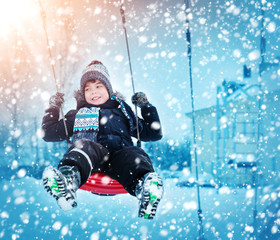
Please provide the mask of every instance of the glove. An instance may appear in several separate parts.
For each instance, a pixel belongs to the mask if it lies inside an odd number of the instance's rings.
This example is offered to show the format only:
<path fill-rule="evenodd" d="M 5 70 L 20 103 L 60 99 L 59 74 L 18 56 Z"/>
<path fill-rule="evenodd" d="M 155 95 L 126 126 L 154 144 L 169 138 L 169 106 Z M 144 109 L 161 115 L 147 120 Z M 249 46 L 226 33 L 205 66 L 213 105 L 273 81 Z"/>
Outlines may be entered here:
<path fill-rule="evenodd" d="M 145 106 L 149 103 L 147 98 L 145 94 L 146 93 L 140 92 L 138 92 L 134 94 L 131 99 L 133 104 L 135 104 L 140 108 L 144 107 Z"/>
<path fill-rule="evenodd" d="M 54 94 L 50 99 L 49 102 L 49 106 L 55 108 L 60 108 L 61 106 L 64 102 L 64 94 L 62 93 L 57 92 L 55 96 Z"/>

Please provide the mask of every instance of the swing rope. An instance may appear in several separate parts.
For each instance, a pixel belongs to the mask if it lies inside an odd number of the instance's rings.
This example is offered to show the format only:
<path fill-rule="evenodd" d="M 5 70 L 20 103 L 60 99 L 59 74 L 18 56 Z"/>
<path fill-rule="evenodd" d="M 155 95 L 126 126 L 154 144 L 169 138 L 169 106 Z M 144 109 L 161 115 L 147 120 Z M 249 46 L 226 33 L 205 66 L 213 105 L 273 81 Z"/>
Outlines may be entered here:
<path fill-rule="evenodd" d="M 52 70 L 54 80 L 56 88 L 56 92 L 59 93 L 59 90 L 58 83 L 54 67 L 54 64 L 51 49 L 49 41 L 49 39 L 46 24 L 46 14 L 42 5 L 41 1 L 39 0 L 38 0 L 40 7 L 41 11 L 42 23 L 43 21 L 43 26 L 45 34 L 47 45 L 49 55 L 50 63 Z M 62 106 L 60 106 L 60 109 L 62 117 L 64 127 L 66 136 L 66 138 L 68 146 L 72 145 L 71 144 L 68 131 L 67 129 L 65 116 L 63 112 Z"/>
<path fill-rule="evenodd" d="M 126 43 L 128 57 L 129 63 L 130 73 L 132 86 L 133 90 L 133 94 L 135 94 L 135 90 L 133 74 L 131 62 L 129 46 L 128 41 L 128 39 L 126 25 L 125 15 L 124 8 L 123 4 L 121 4 L 120 9 L 120 14 L 121 12 L 123 26 Z M 141 147 L 141 143 L 139 129 L 138 112 L 137 108 L 137 104 L 135 102 L 134 107 L 135 105 L 136 122 L 137 140 L 137 146 L 140 147 Z"/>
<path fill-rule="evenodd" d="M 192 69 L 192 56 L 191 41 L 190 24 L 187 12 L 190 8 L 188 0 L 184 0 L 185 2 L 186 23 L 187 30 L 186 33 L 186 37 L 188 52 L 187 51 L 189 66 L 189 74 L 190 82 L 191 96 L 192 116 L 193 137 L 194 149 L 195 165 L 197 188 L 198 208 L 198 212 L 199 232 L 199 239 L 203 239 L 204 232 L 203 230 L 202 213 L 200 195 L 200 187 L 198 183 L 198 167 L 197 152 L 196 131 L 195 113 L 194 108 L 194 94 L 193 90 Z"/>

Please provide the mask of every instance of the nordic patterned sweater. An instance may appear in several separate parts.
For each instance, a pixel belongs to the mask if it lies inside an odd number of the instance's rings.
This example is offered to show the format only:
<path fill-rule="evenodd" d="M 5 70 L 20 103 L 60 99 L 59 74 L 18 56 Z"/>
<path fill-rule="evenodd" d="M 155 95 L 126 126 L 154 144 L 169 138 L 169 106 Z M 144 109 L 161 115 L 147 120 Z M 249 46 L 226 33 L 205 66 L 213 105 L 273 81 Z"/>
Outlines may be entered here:
<path fill-rule="evenodd" d="M 114 96 L 102 105 L 96 106 L 89 104 L 84 101 L 80 101 L 76 110 L 70 110 L 65 116 L 68 133 L 72 139 L 73 143 L 78 140 L 83 138 L 91 140 L 100 144 L 105 147 L 111 152 L 133 145 L 132 138 L 130 137 L 137 137 L 136 124 L 136 119 L 135 115 L 128 104 L 120 98 Z M 138 118 L 139 130 L 141 141 L 156 141 L 162 139 L 162 132 L 159 117 L 156 108 L 150 104 L 148 104 L 141 109 L 142 118 Z M 59 120 L 59 109 L 51 107 L 51 108 L 46 109 L 42 124 L 44 135 L 43 139 L 48 142 L 62 141 L 66 139 L 64 124 L 62 120 Z"/>

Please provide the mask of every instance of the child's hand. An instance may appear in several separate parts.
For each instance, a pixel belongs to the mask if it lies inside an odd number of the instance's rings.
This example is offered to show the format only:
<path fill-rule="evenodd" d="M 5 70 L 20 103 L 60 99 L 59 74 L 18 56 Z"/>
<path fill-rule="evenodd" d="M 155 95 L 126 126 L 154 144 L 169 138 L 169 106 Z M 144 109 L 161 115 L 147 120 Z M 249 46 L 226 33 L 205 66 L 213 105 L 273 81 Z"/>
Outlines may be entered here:
<path fill-rule="evenodd" d="M 140 92 L 135 93 L 132 97 L 132 99 L 131 99 L 133 104 L 135 104 L 140 108 L 144 107 L 147 103 L 149 103 L 147 98 L 145 94 L 146 93 Z"/>
<path fill-rule="evenodd" d="M 61 106 L 64 102 L 64 94 L 62 93 L 57 92 L 56 95 L 54 95 L 50 98 L 49 103 L 50 107 L 58 108 L 62 107 Z"/>

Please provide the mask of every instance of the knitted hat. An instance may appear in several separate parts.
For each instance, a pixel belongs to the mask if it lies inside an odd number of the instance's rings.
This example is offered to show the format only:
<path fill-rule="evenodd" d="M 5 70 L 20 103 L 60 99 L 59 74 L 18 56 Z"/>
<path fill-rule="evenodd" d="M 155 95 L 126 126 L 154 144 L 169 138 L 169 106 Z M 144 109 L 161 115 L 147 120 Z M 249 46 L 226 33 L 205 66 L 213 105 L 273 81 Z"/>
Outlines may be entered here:
<path fill-rule="evenodd" d="M 110 77 L 107 69 L 101 62 L 94 60 L 96 61 L 93 61 L 87 66 L 83 72 L 83 74 L 80 83 L 80 89 L 84 97 L 84 88 L 88 80 L 98 80 L 102 82 L 105 86 L 108 92 L 110 97 L 112 96 L 113 92 L 113 90 L 110 81 Z"/>

